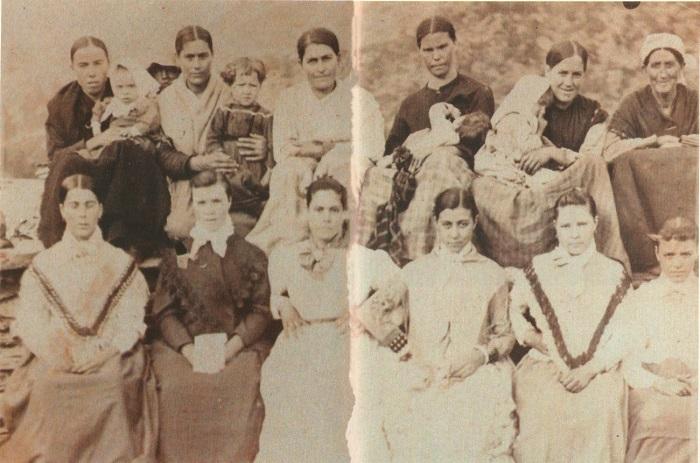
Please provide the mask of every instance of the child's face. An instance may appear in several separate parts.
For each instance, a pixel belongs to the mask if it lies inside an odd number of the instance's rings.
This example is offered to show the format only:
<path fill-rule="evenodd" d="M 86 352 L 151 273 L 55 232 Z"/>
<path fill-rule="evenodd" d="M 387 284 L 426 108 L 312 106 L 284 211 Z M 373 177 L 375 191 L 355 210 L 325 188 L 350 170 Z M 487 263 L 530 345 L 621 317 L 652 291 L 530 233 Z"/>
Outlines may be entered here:
<path fill-rule="evenodd" d="M 231 86 L 233 97 L 238 103 L 244 106 L 250 106 L 255 102 L 261 86 L 256 73 L 254 72 L 246 75 L 238 75 Z"/>
<path fill-rule="evenodd" d="M 127 104 L 133 103 L 139 96 L 137 87 L 130 72 L 126 70 L 119 70 L 111 77 L 111 84 L 114 95 L 114 97 L 121 101 L 122 103 Z"/>

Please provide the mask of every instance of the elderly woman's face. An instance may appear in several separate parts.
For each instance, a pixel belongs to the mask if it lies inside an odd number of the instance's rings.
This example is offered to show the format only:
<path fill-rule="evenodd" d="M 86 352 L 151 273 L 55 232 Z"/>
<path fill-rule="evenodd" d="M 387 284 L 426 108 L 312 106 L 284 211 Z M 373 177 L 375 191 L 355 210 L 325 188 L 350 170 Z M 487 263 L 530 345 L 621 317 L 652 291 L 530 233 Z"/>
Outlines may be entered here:
<path fill-rule="evenodd" d="M 196 223 L 205 229 L 212 232 L 221 228 L 224 224 L 227 217 L 231 202 L 226 193 L 225 187 L 219 183 L 209 186 L 192 188 L 192 193 L 193 207 Z"/>
<path fill-rule="evenodd" d="M 579 93 L 581 84 L 585 73 L 582 59 L 579 55 L 574 55 L 563 60 L 555 66 L 546 70 L 545 75 L 549 81 L 556 101 L 566 104 L 570 103 Z"/>
<path fill-rule="evenodd" d="M 467 244 L 471 242 L 476 223 L 471 211 L 463 207 L 452 209 L 444 209 L 440 214 L 436 221 L 436 235 L 438 244 L 442 245 L 451 252 L 456 253 L 461 251 Z"/>
<path fill-rule="evenodd" d="M 87 189 L 76 188 L 69 191 L 68 192 L 64 201 L 59 207 L 61 215 L 66 224 L 66 228 L 77 240 L 87 240 L 94 232 L 102 213 L 102 207 L 94 193 Z"/>
<path fill-rule="evenodd" d="M 648 62 L 645 68 L 652 89 L 658 94 L 667 94 L 672 92 L 676 88 L 681 71 L 681 66 L 672 52 L 663 49 L 659 49 L 652 52 L 649 57 Z"/>
<path fill-rule="evenodd" d="M 345 215 L 345 211 L 342 205 L 339 194 L 331 190 L 321 190 L 314 193 L 308 208 L 308 223 L 311 235 L 315 239 L 319 241 L 328 243 L 341 234 Z"/>
<path fill-rule="evenodd" d="M 597 221 L 591 214 L 587 205 L 570 205 L 558 208 L 558 216 L 555 222 L 556 233 L 559 243 L 570 255 L 574 256 L 582 254 L 590 245 L 593 242 Z"/>
<path fill-rule="evenodd" d="M 213 55 L 207 43 L 202 40 L 194 40 L 184 44 L 182 49 L 177 58 L 178 63 L 187 82 L 196 87 L 204 87 L 208 84 L 211 74 L 211 68 Z"/>
<path fill-rule="evenodd" d="M 421 41 L 419 49 L 422 58 L 427 70 L 434 76 L 438 78 L 443 78 L 447 76 L 451 69 L 453 64 L 455 51 L 455 43 L 451 38 L 447 32 L 437 32 L 426 35 Z"/>
<path fill-rule="evenodd" d="M 83 91 L 89 96 L 95 98 L 99 98 L 104 90 L 107 79 L 109 68 L 109 61 L 104 49 L 91 45 L 76 50 L 73 57 L 71 66 L 76 75 L 76 78 Z"/>
<path fill-rule="evenodd" d="M 301 61 L 301 66 L 312 89 L 321 93 L 327 93 L 333 90 L 335 83 L 339 62 L 338 57 L 332 48 L 323 44 L 312 43 L 306 47 L 303 58 Z"/>

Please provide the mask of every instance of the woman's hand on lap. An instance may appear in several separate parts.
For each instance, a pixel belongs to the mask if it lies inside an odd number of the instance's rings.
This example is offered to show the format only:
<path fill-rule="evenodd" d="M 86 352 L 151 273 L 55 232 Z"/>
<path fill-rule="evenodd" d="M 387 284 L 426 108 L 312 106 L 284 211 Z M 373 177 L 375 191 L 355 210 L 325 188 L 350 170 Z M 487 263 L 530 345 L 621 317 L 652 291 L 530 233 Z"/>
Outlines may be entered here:
<path fill-rule="evenodd" d="M 590 366 L 590 364 L 587 364 L 569 371 L 560 378 L 560 383 L 570 392 L 577 393 L 583 390 L 597 374 L 597 371 Z"/>
<path fill-rule="evenodd" d="M 661 147 L 674 147 L 681 146 L 680 138 L 672 135 L 663 135 L 656 138 L 656 143 Z"/>
<path fill-rule="evenodd" d="M 662 394 L 670 396 L 690 396 L 692 393 L 692 387 L 682 380 L 674 378 L 659 378 L 652 386 L 654 389 Z"/>

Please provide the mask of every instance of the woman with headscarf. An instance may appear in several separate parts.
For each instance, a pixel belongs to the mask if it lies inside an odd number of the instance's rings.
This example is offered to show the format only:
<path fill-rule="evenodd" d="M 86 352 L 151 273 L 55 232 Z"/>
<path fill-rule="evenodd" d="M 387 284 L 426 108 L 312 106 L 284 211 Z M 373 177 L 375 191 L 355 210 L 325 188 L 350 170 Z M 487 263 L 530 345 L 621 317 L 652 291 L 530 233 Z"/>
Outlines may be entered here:
<path fill-rule="evenodd" d="M 292 242 L 303 239 L 303 212 L 307 209 L 304 199 L 306 189 L 313 179 L 329 174 L 347 189 L 350 209 L 354 209 L 359 182 L 370 161 L 380 159 L 384 140 L 383 119 L 377 103 L 371 94 L 348 79 L 340 79 L 340 46 L 336 34 L 326 28 L 314 28 L 303 33 L 296 42 L 299 63 L 305 79 L 282 93 L 276 106 L 273 121 L 273 144 L 275 163 L 270 180 L 270 197 L 257 224 L 246 238 L 269 253 L 279 242 Z"/>
<path fill-rule="evenodd" d="M 606 117 L 596 102 L 579 95 L 579 88 L 588 63 L 588 52 L 578 42 L 564 42 L 552 46 L 546 57 L 546 78 L 549 82 L 553 98 L 543 117 L 538 118 L 538 128 L 546 124 L 542 133 L 542 147 L 525 152 L 519 147 L 505 148 L 516 156 L 520 155 L 519 169 L 529 176 L 540 176 L 539 171 L 548 169 L 546 182 L 532 182 L 531 186 L 501 181 L 489 175 L 477 177 L 473 183 L 474 194 L 480 213 L 481 244 L 485 253 L 501 265 L 523 267 L 536 255 L 553 249 L 556 241 L 554 231 L 550 226 L 555 214 L 554 204 L 560 195 L 578 186 L 593 197 L 599 206 L 595 238 L 601 252 L 629 267 L 628 259 L 620 237 L 619 225 L 606 164 L 600 155 L 602 130 L 599 124 Z M 496 113 L 506 116 L 501 123 L 522 118 L 509 109 L 501 110 Z M 528 129 L 532 130 L 536 121 L 532 118 Z M 497 129 L 490 139 L 499 139 Z M 526 100 L 533 101 L 532 97 L 526 96 Z M 546 137 L 556 139 L 556 144 Z"/>
<path fill-rule="evenodd" d="M 605 158 L 611 162 L 611 176 L 622 236 L 634 271 L 657 271 L 653 243 L 646 237 L 660 227 L 665 220 L 674 216 L 697 217 L 697 195 L 698 93 L 684 84 L 685 49 L 682 39 L 674 34 L 658 33 L 647 36 L 640 50 L 640 64 L 648 78 L 649 84 L 625 97 L 610 122 L 606 139 Z"/>
<path fill-rule="evenodd" d="M 49 247 L 61 239 L 64 226 L 59 210 L 58 192 L 63 179 L 75 173 L 89 174 L 94 178 L 96 188 L 103 200 L 104 212 L 99 222 L 106 241 L 129 251 L 139 259 L 146 257 L 164 243 L 163 227 L 171 206 L 166 176 L 175 179 L 187 178 L 193 171 L 205 169 L 207 165 L 177 151 L 168 143 L 162 140 L 150 141 L 131 139 L 118 124 L 108 129 L 108 120 L 100 120 L 108 98 L 114 97 L 108 76 L 110 64 L 106 45 L 99 39 L 87 36 L 76 40 L 71 49 L 71 65 L 78 80 L 63 87 L 48 105 L 48 117 L 46 123 L 48 156 L 51 163 L 43 194 L 38 234 L 44 245 Z"/>

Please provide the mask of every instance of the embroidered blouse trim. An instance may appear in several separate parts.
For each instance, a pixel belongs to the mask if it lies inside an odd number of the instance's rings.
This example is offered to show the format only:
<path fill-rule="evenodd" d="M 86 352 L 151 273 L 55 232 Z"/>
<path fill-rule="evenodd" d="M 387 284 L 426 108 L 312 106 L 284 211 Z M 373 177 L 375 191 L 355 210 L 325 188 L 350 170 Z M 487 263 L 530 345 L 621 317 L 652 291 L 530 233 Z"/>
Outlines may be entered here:
<path fill-rule="evenodd" d="M 591 360 L 595 353 L 601 338 L 608 323 L 612 317 L 617 307 L 622 300 L 630 286 L 630 281 L 625 273 L 622 278 L 611 298 L 604 314 L 597 327 L 591 339 L 587 350 L 578 356 L 573 357 L 566 346 L 558 319 L 549 299 L 542 288 L 538 277 L 531 262 L 526 268 L 524 272 L 548 325 L 553 337 L 559 355 L 569 368 L 573 369 L 582 366 Z"/>

